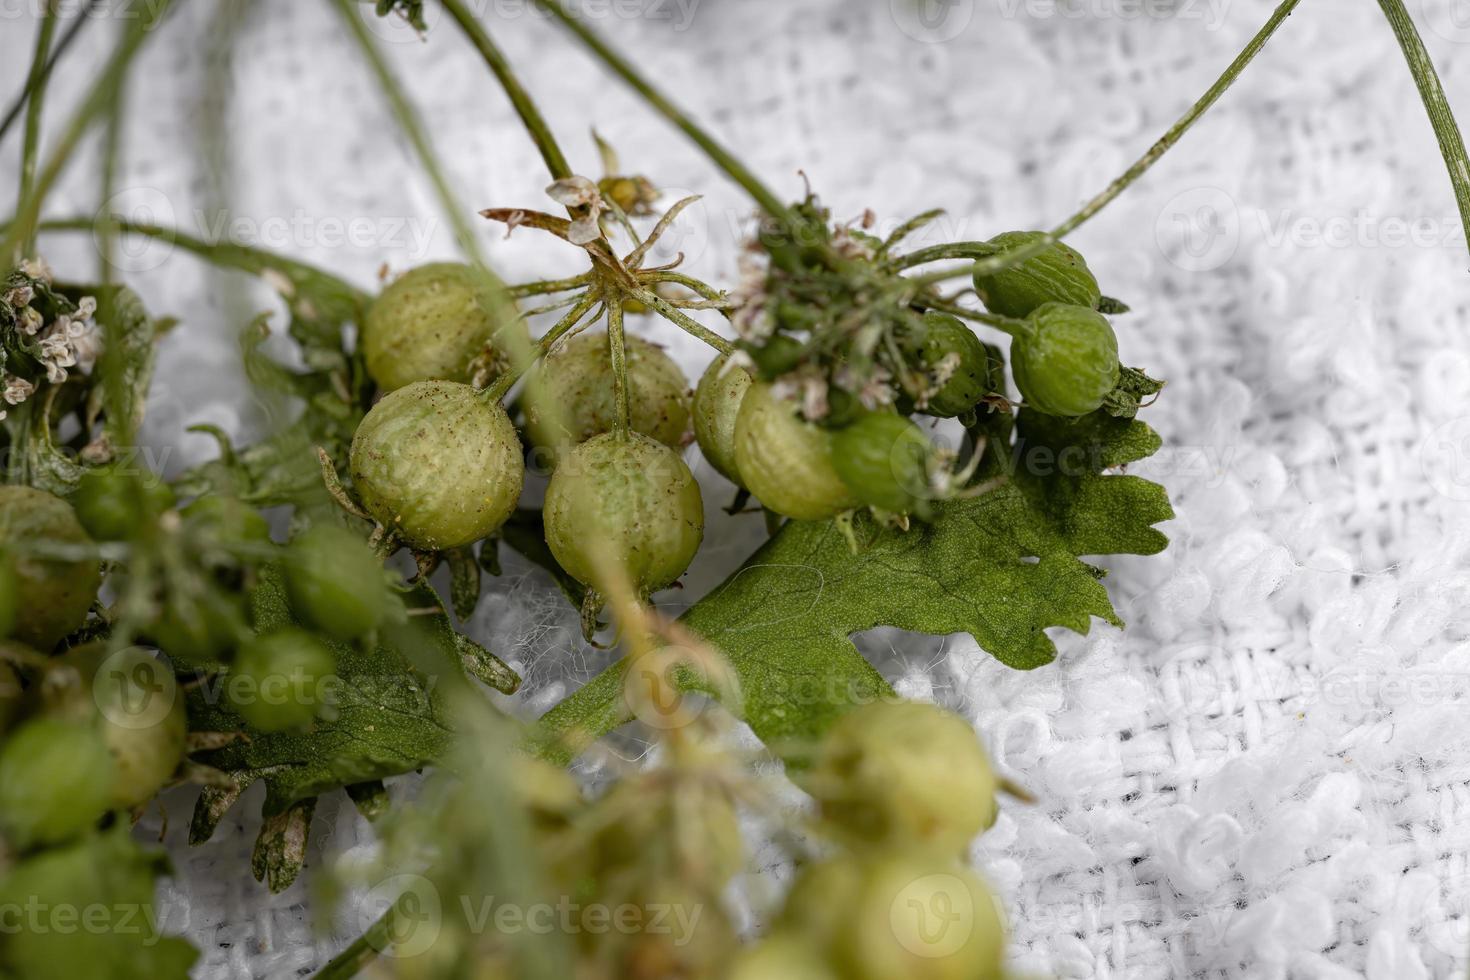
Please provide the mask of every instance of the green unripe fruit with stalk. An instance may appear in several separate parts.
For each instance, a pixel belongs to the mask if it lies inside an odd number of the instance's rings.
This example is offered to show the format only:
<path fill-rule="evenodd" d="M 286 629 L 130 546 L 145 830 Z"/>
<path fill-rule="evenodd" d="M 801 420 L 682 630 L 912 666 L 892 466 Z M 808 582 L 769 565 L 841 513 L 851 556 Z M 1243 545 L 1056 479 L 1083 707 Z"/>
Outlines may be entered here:
<path fill-rule="evenodd" d="M 547 543 L 562 568 L 581 583 L 600 589 L 605 570 L 621 569 L 638 592 L 645 595 L 671 585 L 689 567 L 702 541 L 704 524 L 703 503 L 698 484 L 679 454 L 650 438 L 631 432 L 625 437 L 610 433 L 595 437 L 569 451 L 557 466 L 546 491 L 544 518 Z"/>
<path fill-rule="evenodd" d="M 245 631 L 243 610 L 239 599 L 203 582 L 200 589 L 179 593 L 171 592 L 165 596 L 157 618 L 145 631 L 146 636 L 174 661 L 186 667 L 204 668 L 219 664 L 235 647 Z"/>
<path fill-rule="evenodd" d="M 337 525 L 319 524 L 304 532 L 287 546 L 283 560 L 285 582 L 292 609 L 302 621 L 338 640 L 349 641 L 371 632 L 381 624 L 392 600 L 382 564 L 362 538 Z"/>
<path fill-rule="evenodd" d="M 922 411 L 927 415 L 943 418 L 953 418 L 970 411 L 991 391 L 989 354 L 984 344 L 967 325 L 953 316 L 931 312 L 924 315 L 925 337 L 921 358 L 932 371 L 944 364 L 954 365 L 948 377 L 928 399 Z"/>
<path fill-rule="evenodd" d="M 696 387 L 692 413 L 696 439 L 705 458 L 716 471 L 736 485 L 742 485 L 736 458 L 736 425 L 742 403 L 752 383 L 750 376 L 743 368 L 729 363 L 729 354 L 718 358 L 707 368 Z"/>
<path fill-rule="evenodd" d="M 88 547 L 93 544 L 68 503 L 52 494 L 22 486 L 0 486 L 0 550 L 11 554 L 16 577 L 17 621 L 12 633 L 15 638 L 43 652 L 49 652 L 61 639 L 81 626 L 101 584 L 100 564 L 93 559 L 47 558 L 35 551 L 38 545 Z"/>
<path fill-rule="evenodd" d="M 175 500 L 172 489 L 156 475 L 130 472 L 119 466 L 107 466 L 86 471 L 69 499 L 82 526 L 95 541 L 120 541 L 132 538 L 156 515 L 173 507 Z"/>
<path fill-rule="evenodd" d="M 330 699 L 329 685 L 336 669 L 336 657 L 329 647 L 305 630 L 288 628 L 255 637 L 240 648 L 228 679 L 227 690 L 234 708 L 249 725 L 265 733 L 307 729 L 327 706 Z"/>
<path fill-rule="evenodd" d="M 912 702 L 876 702 L 853 709 L 839 718 L 823 739 L 815 765 L 803 781 L 820 806 L 823 819 L 850 842 L 871 845 L 922 843 L 954 855 L 996 820 L 998 783 L 983 747 L 968 721 L 935 705 Z"/>
<path fill-rule="evenodd" d="M 600 332 L 571 338 L 537 364 L 529 373 L 522 402 L 528 438 L 535 447 L 556 451 L 558 456 L 572 445 L 614 430 L 617 416 L 608 334 Z M 628 421 L 632 430 L 674 448 L 682 447 L 689 423 L 689 384 L 679 366 L 660 348 L 638 337 L 625 335 L 624 346 L 630 416 Z"/>
<path fill-rule="evenodd" d="M 470 383 L 476 363 L 490 351 L 499 329 L 525 330 L 522 320 L 508 325 L 494 322 L 480 298 L 476 275 L 470 266 L 456 263 L 434 263 L 415 268 L 390 283 L 372 305 L 364 321 L 361 345 L 368 371 L 381 390 L 389 392 L 419 381 L 437 380 Z"/>
<path fill-rule="evenodd" d="M 183 760 L 188 724 L 184 699 L 167 664 L 138 646 L 110 653 L 104 644 L 94 643 L 75 649 L 52 662 L 58 681 L 62 671 L 73 672 L 60 699 L 48 707 L 48 714 L 95 727 L 112 757 L 114 771 L 109 808 L 129 810 L 147 803 L 168 783 Z"/>
<path fill-rule="evenodd" d="M 197 498 L 181 509 L 180 514 L 184 520 L 187 535 L 206 538 L 211 542 L 228 547 L 247 545 L 268 545 L 272 541 L 269 523 L 257 510 L 233 497 L 212 493 Z"/>
<path fill-rule="evenodd" d="M 1027 318 L 1016 334 L 1012 348 L 1012 371 L 1017 386 L 1027 406 L 1045 414 L 1066 417 L 1085 415 L 1101 407 L 1106 397 L 1117 385 L 1121 373 L 1116 335 L 1105 317 L 1087 308 L 1054 303 L 1041 306 Z"/>
<path fill-rule="evenodd" d="M 100 732 L 90 724 L 60 718 L 36 717 L 22 724 L 0 744 L 0 835 L 19 848 L 59 843 L 78 835 L 94 825 L 110 807 L 115 781 L 115 765 Z"/>
<path fill-rule="evenodd" d="M 914 514 L 922 518 L 931 514 L 933 494 L 930 489 L 929 464 L 935 448 L 912 420 L 892 412 L 870 412 L 861 416 L 852 424 L 831 434 L 833 465 L 859 503 L 895 514 Z"/>
<path fill-rule="evenodd" d="M 857 500 L 834 466 L 830 432 L 799 417 L 796 404 L 776 398 L 770 384 L 755 383 L 744 397 L 736 424 L 736 466 L 746 488 L 769 510 L 797 520 L 824 520 L 859 505 Z"/>
<path fill-rule="evenodd" d="M 973 281 L 976 291 L 988 310 L 998 315 L 1018 319 L 1027 317 L 1037 308 L 1047 303 L 1058 302 L 1095 309 L 1101 300 L 1100 290 L 1082 255 L 1064 243 L 1056 242 L 1049 245 L 1041 252 L 1016 266 L 990 275 L 975 274 Z M 1043 232 L 1007 232 L 988 242 L 1000 252 L 1009 252 L 1032 244 L 1045 237 Z"/>
<path fill-rule="evenodd" d="M 524 479 L 524 466 L 519 439 L 504 409 L 465 384 L 429 380 L 398 389 L 376 404 L 359 426 L 352 443 L 350 468 L 355 490 L 363 506 L 377 520 L 418 550 L 448 550 L 466 545 L 490 535 L 504 523 L 517 505 Z"/>

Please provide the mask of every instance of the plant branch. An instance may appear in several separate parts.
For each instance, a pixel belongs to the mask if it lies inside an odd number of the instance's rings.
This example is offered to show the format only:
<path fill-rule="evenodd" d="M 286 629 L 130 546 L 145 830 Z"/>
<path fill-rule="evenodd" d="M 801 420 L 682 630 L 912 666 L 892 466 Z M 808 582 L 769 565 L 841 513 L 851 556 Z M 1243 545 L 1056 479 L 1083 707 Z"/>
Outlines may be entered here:
<path fill-rule="evenodd" d="M 1448 169 L 1465 231 L 1470 234 L 1470 164 L 1463 138 L 1431 58 L 1402 0 L 1379 0 L 1379 4 L 1394 30 L 1422 98 Z"/>
<path fill-rule="evenodd" d="M 444 6 L 479 52 L 500 83 L 532 139 L 538 148 L 553 179 L 558 180 L 573 176 L 573 172 L 544 118 L 501 51 L 462 0 L 443 0 Z"/>
<path fill-rule="evenodd" d="M 617 440 L 627 440 L 630 428 L 630 414 L 625 341 L 623 325 L 623 312 L 621 299 L 615 296 L 608 302 L 608 347 L 613 380 L 613 390 L 615 410 L 614 433 Z"/>
<path fill-rule="evenodd" d="M 39 151 L 40 124 L 44 106 L 44 97 L 48 76 L 47 63 L 57 23 L 55 0 L 45 7 L 39 28 L 26 90 L 29 94 L 29 102 L 26 110 L 18 201 L 24 201 L 30 196 L 36 175 L 36 164 Z M 34 226 L 24 230 L 24 236 L 9 259 L 9 265 L 16 265 L 34 250 Z"/>
<path fill-rule="evenodd" d="M 681 311 L 649 289 L 639 289 L 632 292 L 633 298 L 659 313 L 663 317 L 709 345 L 722 354 L 731 354 L 734 349 L 732 344 Z"/>
<path fill-rule="evenodd" d="M 528 369 L 547 354 L 557 341 L 580 322 L 603 298 L 596 290 L 588 290 L 571 310 L 532 345 L 528 356 L 523 363 L 516 365 L 497 378 L 483 393 L 488 400 L 499 401 Z"/>

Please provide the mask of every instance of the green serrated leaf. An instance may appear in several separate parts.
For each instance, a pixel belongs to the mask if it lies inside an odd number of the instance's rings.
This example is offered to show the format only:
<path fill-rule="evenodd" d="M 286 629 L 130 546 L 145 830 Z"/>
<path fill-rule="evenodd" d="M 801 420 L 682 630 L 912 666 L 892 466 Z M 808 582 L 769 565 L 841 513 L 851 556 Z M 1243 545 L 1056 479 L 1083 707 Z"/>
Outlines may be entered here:
<path fill-rule="evenodd" d="M 462 672 L 458 643 L 434 591 L 422 586 L 410 594 L 410 606 L 440 610 L 438 615 L 415 615 L 411 625 L 385 631 L 371 651 L 336 643 L 338 687 L 335 718 L 319 720 L 311 732 L 262 733 L 253 731 L 227 706 L 227 673 L 210 679 L 190 690 L 190 721 L 195 731 L 246 731 L 251 739 L 195 756 L 197 761 L 228 773 L 242 784 L 261 779 L 268 785 L 264 811 L 268 817 L 281 814 L 294 804 L 331 790 L 415 770 L 438 758 L 451 741 L 449 712 L 438 689 L 447 669 Z M 263 632 L 293 624 L 277 568 L 267 567 L 251 597 L 252 621 Z"/>
<path fill-rule="evenodd" d="M 1159 439 L 1147 426 L 1098 414 L 1070 424 L 1022 411 L 1017 422 L 1016 453 L 991 462 L 993 471 L 1010 470 L 1005 482 L 980 496 L 941 504 L 934 522 L 904 531 L 884 529 L 862 515 L 854 523 L 862 548 L 856 555 L 833 523 L 790 522 L 723 585 L 688 611 L 681 622 L 724 652 L 740 682 L 743 717 L 762 739 L 779 751 L 807 744 L 849 707 L 891 693 L 885 682 L 851 642 L 851 635 L 882 625 L 930 634 L 970 633 L 988 653 L 1018 670 L 1039 667 L 1055 658 L 1055 645 L 1044 631 L 1055 626 L 1086 634 L 1094 617 L 1121 625 L 1095 569 L 1082 556 L 1158 552 L 1168 542 L 1152 525 L 1173 516 L 1163 488 L 1137 477 L 1106 475 L 1103 471 L 1146 456 L 1156 450 Z M 543 716 L 539 737 L 548 741 L 547 754 L 563 759 L 628 719 L 620 662 Z M 705 690 L 697 677 L 686 686 Z"/>
<path fill-rule="evenodd" d="M 1103 410 L 1114 417 L 1131 419 L 1135 417 L 1140 408 L 1151 402 L 1163 389 L 1167 383 L 1151 378 L 1142 371 L 1124 366 L 1121 370 L 1119 383 L 1104 399 Z"/>
<path fill-rule="evenodd" d="M 10 928 L 0 930 L 0 973 L 32 980 L 73 980 L 79 976 L 104 980 L 186 980 L 198 954 L 186 941 L 161 935 L 161 926 L 169 925 L 155 897 L 157 878 L 169 871 L 165 857 L 145 850 L 132 841 L 125 823 L 108 830 L 26 857 L 0 875 L 0 908 L 7 909 Z"/>

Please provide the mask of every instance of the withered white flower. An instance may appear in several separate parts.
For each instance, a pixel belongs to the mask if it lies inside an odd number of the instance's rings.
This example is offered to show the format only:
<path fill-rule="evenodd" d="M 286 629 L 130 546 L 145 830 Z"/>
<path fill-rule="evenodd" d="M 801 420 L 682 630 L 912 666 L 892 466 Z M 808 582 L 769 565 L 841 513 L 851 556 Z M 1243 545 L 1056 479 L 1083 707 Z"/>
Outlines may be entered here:
<path fill-rule="evenodd" d="M 573 176 L 558 180 L 547 187 L 545 192 L 556 202 L 568 208 L 588 208 L 587 214 L 573 221 L 567 237 L 573 244 L 588 245 L 602 237 L 600 218 L 608 209 L 595 183 L 586 177 Z"/>
<path fill-rule="evenodd" d="M 34 336 L 44 324 L 44 319 L 41 313 L 34 308 L 27 306 L 20 311 L 18 326 L 21 332 L 29 336 Z"/>
<path fill-rule="evenodd" d="M 27 380 L 15 375 L 9 375 L 5 377 L 3 389 L 0 393 L 6 403 L 12 406 L 21 404 L 34 393 L 35 385 Z"/>

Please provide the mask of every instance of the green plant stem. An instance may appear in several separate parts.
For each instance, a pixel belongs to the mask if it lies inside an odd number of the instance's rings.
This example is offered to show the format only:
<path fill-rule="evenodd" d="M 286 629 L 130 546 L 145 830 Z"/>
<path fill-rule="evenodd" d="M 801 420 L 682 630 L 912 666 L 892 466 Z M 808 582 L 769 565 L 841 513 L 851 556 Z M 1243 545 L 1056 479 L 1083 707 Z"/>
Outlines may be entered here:
<path fill-rule="evenodd" d="M 558 340 L 577 325 L 603 298 L 596 292 L 589 290 L 565 316 L 554 325 L 538 340 L 532 344 L 529 358 L 522 364 L 504 373 L 483 391 L 484 397 L 494 402 L 501 399 L 532 364 L 544 357 Z"/>
<path fill-rule="evenodd" d="M 983 242 L 960 242 L 942 244 L 922 249 L 900 256 L 894 260 L 894 265 L 901 270 L 938 261 L 964 259 L 984 259 L 995 255 L 1002 250 L 997 246 Z"/>
<path fill-rule="evenodd" d="M 399 903 L 395 903 L 359 937 L 313 976 L 313 980 L 348 980 L 358 975 L 362 970 L 379 957 L 380 951 L 391 946 L 394 929 L 394 917 L 399 914 Z"/>
<path fill-rule="evenodd" d="M 613 389 L 615 409 L 614 432 L 617 439 L 624 442 L 628 439 L 630 428 L 630 412 L 622 302 L 619 297 L 613 297 L 608 304 L 608 347 L 613 379 Z"/>
<path fill-rule="evenodd" d="M 974 271 L 976 275 L 991 275 L 1017 265 L 1039 254 L 1074 231 L 1100 212 L 1157 163 L 1229 89 L 1299 4 L 1301 0 L 1283 0 L 1263 26 L 1204 95 L 1136 162 L 1077 212 L 1047 233 L 1021 248 L 994 254 L 978 258 Z M 937 259 L 967 257 L 953 250 L 966 246 L 981 248 L 987 243 L 958 243 L 920 251 L 900 259 L 902 269 Z"/>
<path fill-rule="evenodd" d="M 1470 165 L 1463 138 L 1430 56 L 1402 0 L 1379 0 L 1380 7 L 1391 25 L 1402 49 L 1422 98 L 1448 169 L 1460 212 L 1463 227 L 1470 234 Z"/>
<path fill-rule="evenodd" d="M 676 106 L 629 62 L 606 44 L 600 37 L 577 18 L 566 11 L 560 0 L 536 0 L 537 4 L 566 26 L 585 46 L 645 99 L 650 105 L 689 137 L 726 174 L 749 193 L 759 206 L 770 215 L 791 223 L 794 219 L 780 199 L 746 167 L 683 111 Z"/>
<path fill-rule="evenodd" d="M 632 291 L 632 297 L 657 312 L 663 317 L 709 345 L 722 354 L 732 353 L 734 348 L 731 343 L 682 312 L 648 288 Z"/>
<path fill-rule="evenodd" d="M 578 276 L 557 280 L 546 280 L 508 286 L 508 293 L 512 296 L 518 298 L 569 291 L 586 286 L 590 281 L 590 273 L 584 273 Z"/>
<path fill-rule="evenodd" d="M 39 28 L 27 85 L 29 96 L 25 119 L 18 202 L 24 201 L 30 196 L 35 179 L 46 84 L 48 78 L 47 63 L 58 19 L 54 0 L 46 5 Z M 34 228 L 25 229 L 25 236 L 10 258 L 9 265 L 16 265 L 34 250 Z"/>
<path fill-rule="evenodd" d="M 146 5 L 138 16 L 130 20 L 121 38 L 65 127 L 55 149 L 26 196 L 17 202 L 17 213 L 0 246 L 0 256 L 7 257 L 17 254 L 32 234 L 47 194 L 61 174 L 76 147 L 100 113 L 106 110 L 115 90 L 124 83 L 126 71 L 154 26 L 160 22 L 169 9 L 170 0 L 158 0 L 156 4 Z"/>
<path fill-rule="evenodd" d="M 42 84 L 47 80 L 60 59 L 75 41 L 84 27 L 97 17 L 91 16 L 104 0 L 89 0 L 88 5 L 73 18 L 73 22 L 55 45 L 53 50 L 39 74 L 39 78 Z M 3 142 L 10 129 L 28 105 L 33 89 L 33 85 L 27 84 L 11 104 L 0 124 L 0 142 Z"/>
<path fill-rule="evenodd" d="M 504 55 L 462 0 L 442 0 L 446 9 L 479 52 L 503 88 L 541 154 L 554 181 L 573 176 L 573 172 L 541 113 L 516 75 Z"/>

